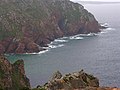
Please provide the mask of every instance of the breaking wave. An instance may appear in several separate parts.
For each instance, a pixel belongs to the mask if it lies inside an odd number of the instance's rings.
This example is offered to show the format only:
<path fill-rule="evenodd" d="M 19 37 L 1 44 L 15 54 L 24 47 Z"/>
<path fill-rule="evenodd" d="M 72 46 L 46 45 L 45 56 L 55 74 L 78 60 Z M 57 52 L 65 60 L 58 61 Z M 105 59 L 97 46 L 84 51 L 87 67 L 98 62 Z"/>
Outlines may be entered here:
<path fill-rule="evenodd" d="M 82 40 L 86 37 L 91 37 L 99 35 L 105 33 L 109 32 L 107 31 L 116 30 L 114 28 L 110 28 L 108 26 L 110 25 L 108 23 L 104 23 L 100 25 L 106 27 L 107 27 L 109 28 L 104 29 L 102 29 L 100 33 L 95 33 L 83 34 L 73 35 L 75 36 L 64 37 L 56 39 L 49 44 L 48 43 L 48 47 L 42 47 L 47 50 L 41 51 L 38 53 L 25 53 L 28 54 L 42 54 L 47 52 L 51 50 L 49 49 L 54 49 L 65 46 L 65 43 L 67 43 L 71 40 Z"/>
<path fill-rule="evenodd" d="M 65 44 L 62 44 L 58 45 L 48 45 L 49 49 L 58 48 L 59 47 L 63 47 L 64 45 Z"/>

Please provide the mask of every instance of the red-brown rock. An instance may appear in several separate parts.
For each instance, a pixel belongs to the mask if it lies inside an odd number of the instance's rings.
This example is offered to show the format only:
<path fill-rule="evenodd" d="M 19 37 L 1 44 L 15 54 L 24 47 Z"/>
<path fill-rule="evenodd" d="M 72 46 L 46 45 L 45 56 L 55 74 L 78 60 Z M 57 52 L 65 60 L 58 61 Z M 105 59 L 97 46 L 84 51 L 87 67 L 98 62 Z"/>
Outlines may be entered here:
<path fill-rule="evenodd" d="M 40 50 L 39 49 L 39 45 L 35 44 L 37 43 L 31 42 L 27 44 L 26 47 L 27 52 L 31 53 L 35 52 L 39 52 Z"/>
<path fill-rule="evenodd" d="M 16 50 L 15 49 L 15 53 L 21 54 L 26 52 L 25 49 L 25 44 L 23 43 L 19 43 Z"/>
<path fill-rule="evenodd" d="M 0 54 L 4 53 L 5 52 L 5 48 L 1 43 L 0 45 Z"/>
<path fill-rule="evenodd" d="M 10 45 L 9 45 L 7 50 L 6 53 L 13 53 L 17 47 L 17 43 L 15 42 L 11 42 Z"/>
<path fill-rule="evenodd" d="M 0 34 L 2 34 L 3 38 L 0 43 L 2 48 L 2 46 L 4 46 L 3 51 L 1 47 L 0 52 L 3 53 L 26 53 L 39 52 L 40 50 L 39 46 L 44 47 L 42 46 L 47 46 L 47 44 L 56 39 L 64 36 L 68 36 L 73 35 L 85 33 L 96 33 L 100 31 L 99 29 L 100 27 L 94 16 L 89 12 L 81 5 L 70 1 L 71 0 L 38 0 L 34 2 L 32 1 L 34 0 L 25 0 L 25 2 L 24 2 L 21 0 L 19 0 L 19 3 L 23 5 L 19 5 L 19 8 L 17 7 L 18 3 L 16 0 L 6 1 L 2 0 L 1 2 L 0 0 L 0 6 L 4 8 L 4 6 L 8 5 L 11 3 L 13 4 L 7 9 L 9 10 L 5 9 L 2 11 L 6 10 L 7 13 L 1 12 L 1 16 L 2 15 L 6 17 L 1 17 L 0 21 L 1 27 L 5 27 L 1 30 Z M 16 10 L 13 10 L 13 6 L 14 8 Z M 5 48 L 5 52 L 4 50 Z"/>

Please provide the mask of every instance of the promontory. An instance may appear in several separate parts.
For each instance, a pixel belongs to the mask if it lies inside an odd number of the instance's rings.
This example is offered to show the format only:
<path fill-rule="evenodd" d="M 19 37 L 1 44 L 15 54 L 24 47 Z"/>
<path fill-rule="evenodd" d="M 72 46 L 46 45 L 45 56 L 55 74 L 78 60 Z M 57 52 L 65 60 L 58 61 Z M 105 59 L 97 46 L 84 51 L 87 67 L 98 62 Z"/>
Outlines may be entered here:
<path fill-rule="evenodd" d="M 0 53 L 19 53 L 17 54 L 27 53 L 40 52 L 38 51 L 45 50 L 41 47 L 46 47 L 48 43 L 49 43 L 55 39 L 60 37 L 73 35 L 80 34 L 95 33 L 100 32 L 99 25 L 99 24 L 93 15 L 85 9 L 84 8 L 83 6 L 77 3 L 75 3 L 69 0 L 0 0 Z"/>

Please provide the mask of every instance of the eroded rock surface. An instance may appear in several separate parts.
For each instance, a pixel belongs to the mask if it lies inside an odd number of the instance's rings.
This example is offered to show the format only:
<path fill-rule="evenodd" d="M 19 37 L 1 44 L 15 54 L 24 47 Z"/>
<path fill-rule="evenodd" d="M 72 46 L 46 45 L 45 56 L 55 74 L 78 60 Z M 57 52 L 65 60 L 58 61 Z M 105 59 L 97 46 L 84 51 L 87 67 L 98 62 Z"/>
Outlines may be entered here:
<path fill-rule="evenodd" d="M 63 89 L 68 90 L 79 89 L 89 87 L 99 87 L 99 80 L 95 77 L 86 73 L 82 70 L 79 72 L 75 72 L 70 74 L 70 73 L 63 76 L 62 75 L 58 70 L 56 73 L 55 73 L 50 81 L 44 85 L 44 88 L 47 90 L 62 90 Z"/>

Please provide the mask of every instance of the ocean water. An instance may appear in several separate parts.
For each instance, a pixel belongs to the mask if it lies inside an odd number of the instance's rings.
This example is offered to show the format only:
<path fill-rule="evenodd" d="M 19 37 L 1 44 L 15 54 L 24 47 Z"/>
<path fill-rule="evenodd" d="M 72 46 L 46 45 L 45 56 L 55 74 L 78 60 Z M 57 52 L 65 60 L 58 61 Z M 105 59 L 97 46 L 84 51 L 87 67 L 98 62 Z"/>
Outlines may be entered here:
<path fill-rule="evenodd" d="M 7 55 L 7 56 L 13 64 L 17 59 L 23 59 L 25 62 L 25 68 L 26 74 L 29 78 L 32 86 L 34 87 L 38 85 L 42 85 L 48 81 L 51 77 L 54 72 L 58 70 L 63 74 L 81 70 L 82 69 L 83 69 L 88 73 L 92 74 L 100 79 L 100 86 L 120 87 L 120 14 L 119 10 L 120 8 L 120 4 L 84 4 L 85 8 L 94 14 L 97 20 L 101 23 L 107 23 L 109 26 L 109 28 L 96 35 L 91 34 L 87 35 L 79 35 L 68 37 L 64 37 L 60 39 L 58 39 L 51 43 L 45 52 L 41 52 L 37 54 L 16 55 Z"/>

